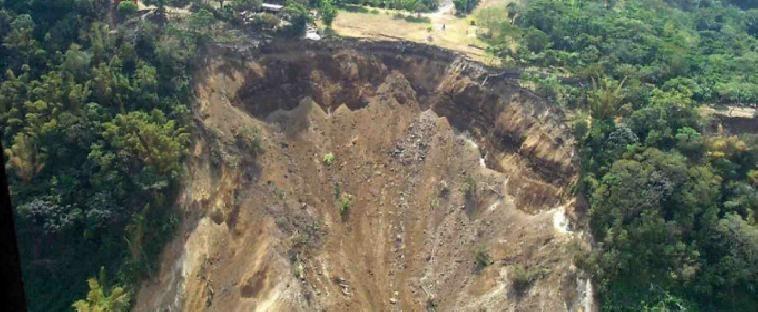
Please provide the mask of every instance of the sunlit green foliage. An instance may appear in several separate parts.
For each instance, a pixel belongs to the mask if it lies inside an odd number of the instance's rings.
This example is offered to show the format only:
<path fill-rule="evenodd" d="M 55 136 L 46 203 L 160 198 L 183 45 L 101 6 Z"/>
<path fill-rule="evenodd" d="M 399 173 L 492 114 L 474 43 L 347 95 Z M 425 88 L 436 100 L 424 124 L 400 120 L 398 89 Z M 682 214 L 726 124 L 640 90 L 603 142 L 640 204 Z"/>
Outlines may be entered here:
<path fill-rule="evenodd" d="M 477 17 L 487 30 L 479 35 L 490 43 L 489 51 L 501 57 L 506 65 L 527 66 L 524 78 L 532 83 L 536 93 L 558 104 L 579 112 L 573 124 L 583 168 L 577 190 L 590 201 L 589 223 L 596 245 L 578 264 L 594 275 L 603 309 L 610 311 L 675 311 L 692 310 L 715 311 L 749 311 L 758 305 L 758 243 L 756 172 L 758 168 L 758 140 L 755 135 L 723 137 L 708 133 L 698 109 L 699 104 L 721 103 L 740 105 L 758 102 L 758 83 L 754 74 L 758 69 L 755 9 L 746 11 L 719 1 L 579 1 L 534 0 L 481 12 Z M 746 2 L 730 1 L 747 8 Z"/>
<path fill-rule="evenodd" d="M 123 25 L 108 26 L 112 1 L 89 1 L 5 1 L 0 11 L 0 72 L 0 128 L 16 216 L 27 296 L 30 311 L 53 311 L 70 310 L 74 299 L 87 296 L 85 280 L 96 273 L 93 268 L 103 267 L 119 286 L 105 292 L 92 280 L 90 295 L 75 305 L 82 311 L 122 311 L 129 307 L 129 296 L 141 275 L 152 269 L 163 242 L 170 238 L 177 222 L 172 206 L 178 179 L 182 174 L 181 162 L 188 138 L 189 65 L 203 33 L 187 31 L 182 25 L 160 25 L 147 21 L 131 20 Z M 200 15 L 191 20 L 199 26 L 207 26 L 213 22 Z M 129 1 L 123 1 L 117 13 L 126 15 L 134 10 L 121 10 Z"/>
<path fill-rule="evenodd" d="M 321 20 L 327 28 L 331 27 L 333 21 L 337 14 L 337 11 L 331 0 L 320 0 L 319 3 L 318 10 Z"/>
<path fill-rule="evenodd" d="M 96 278 L 91 278 L 87 280 L 87 282 L 90 289 L 85 299 L 78 300 L 73 304 L 73 308 L 78 312 L 123 312 L 128 311 L 130 296 L 123 288 L 117 286 L 109 290 L 104 289 L 104 287 Z"/>

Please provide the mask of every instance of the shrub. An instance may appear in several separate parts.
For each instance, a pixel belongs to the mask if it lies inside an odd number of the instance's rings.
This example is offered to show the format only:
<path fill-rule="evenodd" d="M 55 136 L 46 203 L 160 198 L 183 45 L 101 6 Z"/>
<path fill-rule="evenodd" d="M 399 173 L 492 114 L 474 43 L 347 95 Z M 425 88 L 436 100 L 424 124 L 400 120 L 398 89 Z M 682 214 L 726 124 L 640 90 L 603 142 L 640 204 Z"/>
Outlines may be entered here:
<path fill-rule="evenodd" d="M 525 269 L 523 265 L 514 265 L 511 270 L 512 278 L 511 276 L 512 284 L 513 288 L 520 293 L 521 293 L 531 284 L 532 278 L 529 273 L 527 269 Z"/>
<path fill-rule="evenodd" d="M 476 6 L 478 2 L 478 0 L 453 0 L 453 3 L 455 7 L 456 13 L 456 14 L 460 15 L 464 15 L 470 13 Z"/>
<path fill-rule="evenodd" d="M 423 16 L 417 16 L 409 15 L 404 17 L 404 20 L 408 22 L 415 23 L 430 23 L 431 21 L 429 17 Z"/>
<path fill-rule="evenodd" d="M 253 127 L 243 127 L 235 136 L 238 145 L 243 151 L 251 153 L 252 155 L 256 155 L 260 152 L 261 148 L 260 136 L 260 132 L 257 128 Z"/>
<path fill-rule="evenodd" d="M 540 278 L 547 273 L 546 269 L 538 266 L 530 268 L 525 268 L 522 264 L 518 264 L 511 267 L 510 274 L 512 282 L 512 287 L 519 295 L 524 293 L 532 284 L 536 280 Z"/>
<path fill-rule="evenodd" d="M 333 21 L 337 14 L 337 8 L 332 4 L 331 0 L 320 0 L 319 7 L 318 5 L 318 10 L 321 20 L 327 28 L 330 28 Z"/>
<path fill-rule="evenodd" d="M 361 13 L 370 13 L 370 11 L 366 8 L 362 6 L 351 4 L 346 4 L 340 7 L 342 9 L 348 12 Z M 376 11 L 378 14 L 378 10 L 372 9 L 372 11 Z"/>
<path fill-rule="evenodd" d="M 251 11 L 256 10 L 261 6 L 262 2 L 263 1 L 257 0 L 233 0 L 231 5 L 234 11 L 238 12 L 247 11 Z"/>
<path fill-rule="evenodd" d="M 475 252 L 475 267 L 477 272 L 480 271 L 491 264 L 492 261 L 490 255 L 489 255 L 484 247 L 479 247 Z"/>
<path fill-rule="evenodd" d="M 129 0 L 124 0 L 119 3 L 117 8 L 120 15 L 125 16 L 129 16 L 137 12 L 138 10 L 138 6 L 133 2 Z"/>
<path fill-rule="evenodd" d="M 285 33 L 289 34 L 291 36 L 298 36 L 302 34 L 306 31 L 307 24 L 312 22 L 312 18 L 309 12 L 307 7 L 300 3 L 295 1 L 288 1 L 284 8 L 284 15 L 289 22 L 290 22 L 290 26 L 285 29 Z"/>
<path fill-rule="evenodd" d="M 262 29 L 271 29 L 279 25 L 281 21 L 280 18 L 275 15 L 268 13 L 263 13 L 254 16 L 252 23 L 253 25 Z"/>
<path fill-rule="evenodd" d="M 352 203 L 353 198 L 351 194 L 344 193 L 340 196 L 339 205 L 339 209 L 340 215 L 343 221 L 347 220 Z"/>
<path fill-rule="evenodd" d="M 333 153 L 329 152 L 330 153 L 325 154 L 323 158 L 323 163 L 328 166 L 331 166 L 334 162 L 336 159 Z"/>
<path fill-rule="evenodd" d="M 586 119 L 582 118 L 574 121 L 573 125 L 574 131 L 574 135 L 578 143 L 584 140 L 589 132 L 589 125 Z"/>
<path fill-rule="evenodd" d="M 465 195 L 467 197 L 473 196 L 475 194 L 476 190 L 476 182 L 475 180 L 472 176 L 468 175 L 465 177 L 461 190 Z"/>

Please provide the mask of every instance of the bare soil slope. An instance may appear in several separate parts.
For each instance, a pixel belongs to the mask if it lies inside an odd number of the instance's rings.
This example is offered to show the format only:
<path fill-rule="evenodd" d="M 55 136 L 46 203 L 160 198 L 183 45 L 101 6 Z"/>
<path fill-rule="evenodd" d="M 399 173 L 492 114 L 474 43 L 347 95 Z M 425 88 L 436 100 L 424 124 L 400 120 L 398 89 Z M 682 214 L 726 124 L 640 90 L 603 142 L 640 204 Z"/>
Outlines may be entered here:
<path fill-rule="evenodd" d="M 568 188 L 575 179 L 572 143 L 560 111 L 499 76 L 490 76 L 484 68 L 450 53 L 425 46 L 397 43 L 293 43 L 277 43 L 254 52 L 213 51 L 197 77 L 196 132 L 186 185 L 179 203 L 185 213 L 182 233 L 166 249 L 159 275 L 145 283 L 137 298 L 136 311 L 429 311 L 583 311 L 592 308 L 591 286 L 572 264 L 571 244 L 582 240 L 580 233 L 566 228 L 567 219 L 574 219 L 575 204 Z M 240 142 L 241 133 L 253 127 L 260 129 L 262 152 L 255 155 Z M 330 165 L 323 159 L 328 152 L 335 156 Z M 518 274 L 520 266 L 529 274 Z"/>

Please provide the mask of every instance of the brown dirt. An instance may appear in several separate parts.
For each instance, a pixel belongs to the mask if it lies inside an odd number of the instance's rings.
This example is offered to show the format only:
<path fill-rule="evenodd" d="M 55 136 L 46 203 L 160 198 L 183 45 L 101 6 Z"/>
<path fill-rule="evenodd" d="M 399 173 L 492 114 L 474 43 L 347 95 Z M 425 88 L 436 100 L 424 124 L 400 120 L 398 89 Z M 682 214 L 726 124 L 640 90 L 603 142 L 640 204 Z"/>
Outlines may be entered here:
<path fill-rule="evenodd" d="M 554 226 L 557 214 L 573 216 L 574 201 L 568 188 L 575 179 L 572 143 L 560 111 L 506 80 L 490 77 L 484 68 L 450 53 L 425 46 L 396 43 L 325 42 L 313 43 L 275 43 L 258 52 L 212 51 L 195 79 L 197 91 L 195 145 L 180 203 L 185 212 L 182 234 L 165 249 L 161 273 L 145 283 L 138 295 L 135 310 L 238 311 L 533 311 L 584 310 L 593 301 L 584 302 L 584 277 L 572 264 L 571 244 L 582 241 L 581 232 L 566 232 Z M 245 127 L 260 128 L 263 152 L 255 157 L 235 143 L 235 134 Z M 517 264 L 540 272 L 525 292 L 514 292 L 510 273 Z M 492 261 L 483 270 L 476 270 L 475 251 L 484 249 Z M 340 198 L 347 194 L 353 197 L 347 214 L 340 214 Z M 336 157 L 330 166 L 322 160 L 328 152 Z"/>

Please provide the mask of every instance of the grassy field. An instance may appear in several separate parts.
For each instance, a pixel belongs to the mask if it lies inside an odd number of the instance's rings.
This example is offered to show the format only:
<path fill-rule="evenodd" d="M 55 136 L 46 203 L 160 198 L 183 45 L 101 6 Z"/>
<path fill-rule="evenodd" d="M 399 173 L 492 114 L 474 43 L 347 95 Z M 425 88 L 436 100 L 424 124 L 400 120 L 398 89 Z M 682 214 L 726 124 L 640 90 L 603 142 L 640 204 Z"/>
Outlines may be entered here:
<path fill-rule="evenodd" d="M 473 22 L 474 14 L 464 17 L 455 17 L 452 4 L 443 2 L 438 12 L 420 14 L 429 18 L 430 23 L 418 23 L 410 22 L 394 16 L 399 13 L 406 15 L 410 13 L 391 10 L 377 9 L 365 7 L 375 13 L 367 13 L 340 11 L 332 26 L 336 33 L 343 36 L 382 40 L 404 40 L 435 45 L 462 53 L 477 61 L 494 65 L 495 59 L 485 53 L 485 43 L 477 38 L 477 26 Z M 491 2 L 505 0 L 492 0 Z"/>

